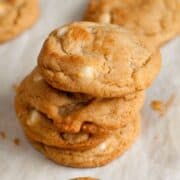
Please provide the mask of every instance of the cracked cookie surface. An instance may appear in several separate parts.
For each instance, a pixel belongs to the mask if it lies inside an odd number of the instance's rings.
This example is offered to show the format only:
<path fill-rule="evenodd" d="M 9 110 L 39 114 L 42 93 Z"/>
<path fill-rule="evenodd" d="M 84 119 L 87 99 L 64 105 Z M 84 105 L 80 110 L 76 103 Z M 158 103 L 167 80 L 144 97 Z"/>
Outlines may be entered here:
<path fill-rule="evenodd" d="M 152 55 L 144 46 L 142 42 L 133 34 L 129 31 L 116 25 L 92 23 L 88 22 L 76 22 L 60 28 L 51 33 L 45 42 L 38 59 L 38 66 L 42 75 L 49 84 L 58 89 L 71 92 L 83 93 L 98 97 L 121 97 L 127 94 L 135 92 L 138 90 L 142 90 L 148 87 L 159 72 L 161 61 L 159 51 Z"/>
<path fill-rule="evenodd" d="M 2 43 L 11 39 L 15 37 L 21 33 L 25 30 L 31 27 L 35 22 L 36 21 L 39 14 L 38 0 L 0 0 L 0 43 Z"/>
<path fill-rule="evenodd" d="M 78 151 L 64 150 L 50 146 L 45 145 L 45 144 L 34 141 L 29 137 L 28 137 L 30 141 L 35 148 L 41 152 L 48 158 L 54 161 L 59 164 L 72 167 L 87 168 L 92 168 L 102 166 L 110 162 L 116 158 L 124 153 L 132 145 L 140 131 L 140 119 L 138 115 L 137 116 L 133 121 L 132 121 L 125 126 L 121 128 L 96 147 L 92 149 L 83 151 Z"/>
<path fill-rule="evenodd" d="M 39 72 L 37 68 L 28 76 L 27 76 L 17 89 L 16 102 L 16 112 L 25 129 L 26 133 L 34 139 L 41 142 L 45 143 L 45 144 L 63 148 L 80 149 L 88 148 L 96 145 L 105 139 L 112 131 L 124 126 L 128 123 L 141 108 L 144 100 L 144 92 L 138 92 L 132 95 L 130 95 L 124 98 L 99 99 L 81 94 L 63 92 L 53 88 L 48 84 L 45 81 Z"/>
<path fill-rule="evenodd" d="M 88 21 L 92 21 L 104 23 L 109 23 L 121 25 L 126 27 L 139 34 L 143 36 L 147 45 L 153 50 L 159 47 L 180 33 L 180 0 L 136 0 L 138 1 L 130 0 L 90 0 L 90 2 L 84 19 Z"/>
<path fill-rule="evenodd" d="M 94 130 L 100 128 L 108 130 L 114 130 L 124 125 L 128 122 L 130 117 L 140 111 L 144 101 L 144 92 L 137 92 L 131 95 L 127 96 L 123 98 L 108 98 L 110 99 L 95 98 L 84 94 L 72 93 L 65 92 L 52 88 L 43 78 L 39 72 L 37 68 L 31 72 L 32 73 L 25 78 L 18 88 L 16 97 L 17 101 L 19 101 L 44 114 L 53 121 L 55 125 L 60 132 L 76 133 L 82 130 L 91 131 L 89 132 L 95 133 L 99 130 Z M 94 129 L 87 126 L 92 127 L 94 124 Z"/>

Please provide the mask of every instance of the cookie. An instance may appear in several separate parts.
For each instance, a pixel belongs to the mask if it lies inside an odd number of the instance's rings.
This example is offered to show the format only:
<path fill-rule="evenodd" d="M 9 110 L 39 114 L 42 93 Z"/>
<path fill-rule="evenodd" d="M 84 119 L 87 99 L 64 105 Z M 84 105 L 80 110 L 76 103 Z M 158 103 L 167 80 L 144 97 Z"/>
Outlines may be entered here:
<path fill-rule="evenodd" d="M 39 14 L 38 0 L 1 0 L 0 3 L 0 43 L 2 43 L 11 39 L 15 37 L 24 31 L 32 26 L 38 18 Z"/>
<path fill-rule="evenodd" d="M 180 0 L 136 0 L 138 1 L 130 0 L 90 0 L 90 2 L 84 19 L 88 21 L 92 21 L 96 22 L 117 24 L 126 27 L 130 29 L 136 33 L 143 36 L 147 45 L 153 50 L 156 49 L 180 33 Z"/>
<path fill-rule="evenodd" d="M 23 127 L 25 134 L 32 139 L 40 143 L 45 143 L 43 144 L 63 149 L 69 149 L 75 151 L 84 150 L 92 148 L 96 146 L 105 140 L 108 136 L 108 134 L 104 134 L 100 132 L 95 134 L 85 133 L 87 132 L 71 133 L 65 133 L 59 132 L 55 126 L 53 125 L 52 121 L 42 114 L 35 110 L 30 113 L 29 114 L 24 114 L 25 117 L 27 115 L 27 118 L 21 118 L 20 121 Z M 29 112 L 25 112 L 23 113 L 27 113 Z"/>
<path fill-rule="evenodd" d="M 161 63 L 160 53 L 158 51 L 152 55 L 144 46 L 137 36 L 125 29 L 116 25 L 92 23 L 88 22 L 76 22 L 60 28 L 52 32 L 47 39 L 44 44 L 38 59 L 38 66 L 42 75 L 51 86 L 64 91 L 82 93 L 88 94 L 95 97 L 107 98 L 114 97 L 121 97 L 127 94 L 142 90 L 148 87 L 159 72 Z"/>
<path fill-rule="evenodd" d="M 61 132 L 77 133 L 83 130 L 83 131 L 95 134 L 100 132 L 103 133 L 103 130 L 113 130 L 117 129 L 126 124 L 130 121 L 132 116 L 141 110 L 144 100 L 144 92 L 137 92 L 131 95 L 127 96 L 123 98 L 114 98 L 106 99 L 96 98 L 82 94 L 64 92 L 53 88 L 49 85 L 46 82 L 39 72 L 37 67 L 30 75 L 26 77 L 24 81 L 18 86 L 16 101 L 21 101 L 28 106 L 46 115 L 50 119 L 52 120 L 57 129 Z M 18 102 L 16 104 L 17 113 L 22 114 L 25 110 L 25 104 L 22 108 L 18 106 Z M 25 117 L 26 120 L 29 117 Z"/>
<path fill-rule="evenodd" d="M 103 143 L 92 149 L 84 151 L 77 151 L 63 150 L 49 146 L 45 145 L 45 144 L 34 141 L 29 138 L 30 141 L 35 148 L 44 154 L 50 159 L 61 165 L 79 168 L 94 168 L 96 167 L 105 165 L 124 153 L 133 143 L 137 137 L 139 133 L 140 127 L 140 122 L 139 117 L 136 117 L 136 118 L 124 127 L 115 132 L 115 133 L 103 142 Z"/>

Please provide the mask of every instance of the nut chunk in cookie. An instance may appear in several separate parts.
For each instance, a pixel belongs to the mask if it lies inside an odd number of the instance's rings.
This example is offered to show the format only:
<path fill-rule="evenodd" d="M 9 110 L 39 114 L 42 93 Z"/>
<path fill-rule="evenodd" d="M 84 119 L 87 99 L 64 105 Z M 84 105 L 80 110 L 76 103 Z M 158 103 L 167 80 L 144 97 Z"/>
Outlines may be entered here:
<path fill-rule="evenodd" d="M 150 85 L 158 73 L 160 68 L 161 60 L 159 52 L 152 54 L 147 50 L 137 36 L 124 28 L 116 25 L 92 23 L 88 22 L 77 22 L 62 27 L 52 32 L 47 39 L 44 44 L 38 59 L 38 66 L 41 73 L 47 82 L 52 86 L 58 89 L 70 92 L 85 93 L 97 97 L 121 97 L 127 94 L 136 92 L 138 90 L 143 90 Z"/>

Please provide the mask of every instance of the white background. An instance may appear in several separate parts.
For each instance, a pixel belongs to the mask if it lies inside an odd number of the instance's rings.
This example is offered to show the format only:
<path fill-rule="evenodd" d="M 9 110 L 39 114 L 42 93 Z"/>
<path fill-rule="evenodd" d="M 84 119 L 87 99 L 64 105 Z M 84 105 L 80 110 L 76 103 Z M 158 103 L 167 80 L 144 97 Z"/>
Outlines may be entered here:
<path fill-rule="evenodd" d="M 79 176 L 90 176 L 99 178 L 103 180 L 130 180 L 134 179 L 139 180 L 180 180 L 180 39 L 177 38 L 166 45 L 161 51 L 162 52 L 163 64 L 161 72 L 159 76 L 147 93 L 147 97 L 142 114 L 143 118 L 142 133 L 139 139 L 131 149 L 120 158 L 105 167 L 93 169 L 75 169 L 59 166 L 46 159 L 39 153 L 34 150 L 27 142 L 15 115 L 13 106 L 14 94 L 12 85 L 17 83 L 27 74 L 31 71 L 36 64 L 37 57 L 43 42 L 50 31 L 59 26 L 69 22 L 82 19 L 87 2 L 86 0 L 41 0 L 41 16 L 38 22 L 33 28 L 9 43 L 0 45 L 0 131 L 5 131 L 8 137 L 4 140 L 0 137 L 0 180 L 10 180 L 14 179 L 19 180 L 65 180 Z M 164 117 L 160 118 L 158 114 L 151 109 L 149 105 L 152 100 L 157 99 L 166 101 L 172 94 L 176 95 L 175 100 L 170 108 Z M 18 146 L 13 144 L 13 138 L 19 137 L 22 145 Z"/>

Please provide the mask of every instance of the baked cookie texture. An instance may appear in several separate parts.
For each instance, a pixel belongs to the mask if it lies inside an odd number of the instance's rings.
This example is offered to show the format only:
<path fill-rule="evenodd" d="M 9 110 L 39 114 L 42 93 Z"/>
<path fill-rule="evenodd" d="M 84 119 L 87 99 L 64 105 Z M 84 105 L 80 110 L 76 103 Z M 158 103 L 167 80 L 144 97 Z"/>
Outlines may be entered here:
<path fill-rule="evenodd" d="M 62 91 L 55 89 L 48 84 L 43 78 L 39 72 L 37 68 L 28 76 L 27 76 L 18 88 L 17 93 L 17 100 L 26 105 L 37 110 L 45 115 L 52 120 L 57 129 L 62 132 L 76 133 L 82 130 L 88 131 L 94 133 L 98 132 L 102 129 L 107 130 L 114 130 L 120 127 L 125 125 L 133 115 L 140 111 L 144 101 L 144 92 L 137 92 L 128 97 L 120 98 L 112 98 L 104 99 L 92 97 L 84 94 L 72 93 Z M 25 106 L 21 107 L 25 109 Z"/>
<path fill-rule="evenodd" d="M 12 39 L 24 31 L 32 26 L 36 21 L 39 15 L 39 9 L 38 0 L 1 0 L 0 3 L 0 43 L 2 43 L 11 39 Z"/>
<path fill-rule="evenodd" d="M 35 142 L 28 137 L 28 138 L 32 144 L 36 149 L 44 154 L 50 159 L 54 161 L 59 164 L 66 166 L 82 168 L 89 168 L 102 166 L 110 162 L 125 152 L 133 143 L 137 137 L 140 131 L 140 120 L 138 116 L 136 118 L 124 127 L 119 129 L 102 143 L 100 144 L 96 147 L 89 150 L 83 151 L 77 151 L 63 150 L 49 146 L 42 144 L 44 143 L 39 143 Z"/>
<path fill-rule="evenodd" d="M 88 21 L 92 21 L 96 22 L 117 24 L 128 28 L 137 33 L 143 37 L 145 41 L 147 46 L 153 50 L 157 49 L 159 47 L 176 36 L 180 33 L 180 0 L 135 0 L 137 1 L 131 0 L 90 0 L 88 8 L 84 19 Z"/>
<path fill-rule="evenodd" d="M 32 139 L 57 147 L 75 149 L 85 149 L 96 145 L 104 140 L 113 131 L 118 129 L 124 126 L 132 120 L 132 117 L 140 111 L 144 101 L 144 92 L 139 92 L 128 97 L 122 98 L 98 99 L 80 94 L 63 92 L 53 88 L 48 84 L 45 81 L 36 68 L 30 75 L 26 77 L 17 90 L 16 101 L 16 109 L 18 117 L 20 118 L 26 132 Z"/>
<path fill-rule="evenodd" d="M 38 66 L 42 75 L 50 85 L 58 89 L 70 92 L 84 93 L 96 97 L 108 98 L 113 97 L 120 97 L 147 88 L 152 82 L 160 70 L 161 62 L 160 53 L 156 52 L 152 55 L 138 38 L 138 37 L 126 29 L 116 25 L 92 23 L 88 22 L 79 22 L 67 25 L 52 32 L 45 42 L 38 59 Z"/>
<path fill-rule="evenodd" d="M 34 147 L 50 159 L 65 166 L 84 168 L 91 168 L 105 165 L 121 155 L 133 144 L 140 130 L 140 113 L 144 100 L 145 89 L 150 85 L 160 69 L 161 60 L 159 52 L 153 53 L 146 48 L 138 37 L 127 30 L 116 25 L 81 22 L 77 22 L 62 27 L 52 32 L 45 42 L 38 58 L 38 64 L 34 69 L 20 84 L 17 89 L 15 100 L 15 107 L 17 115 L 24 130 L 25 134 Z"/>

